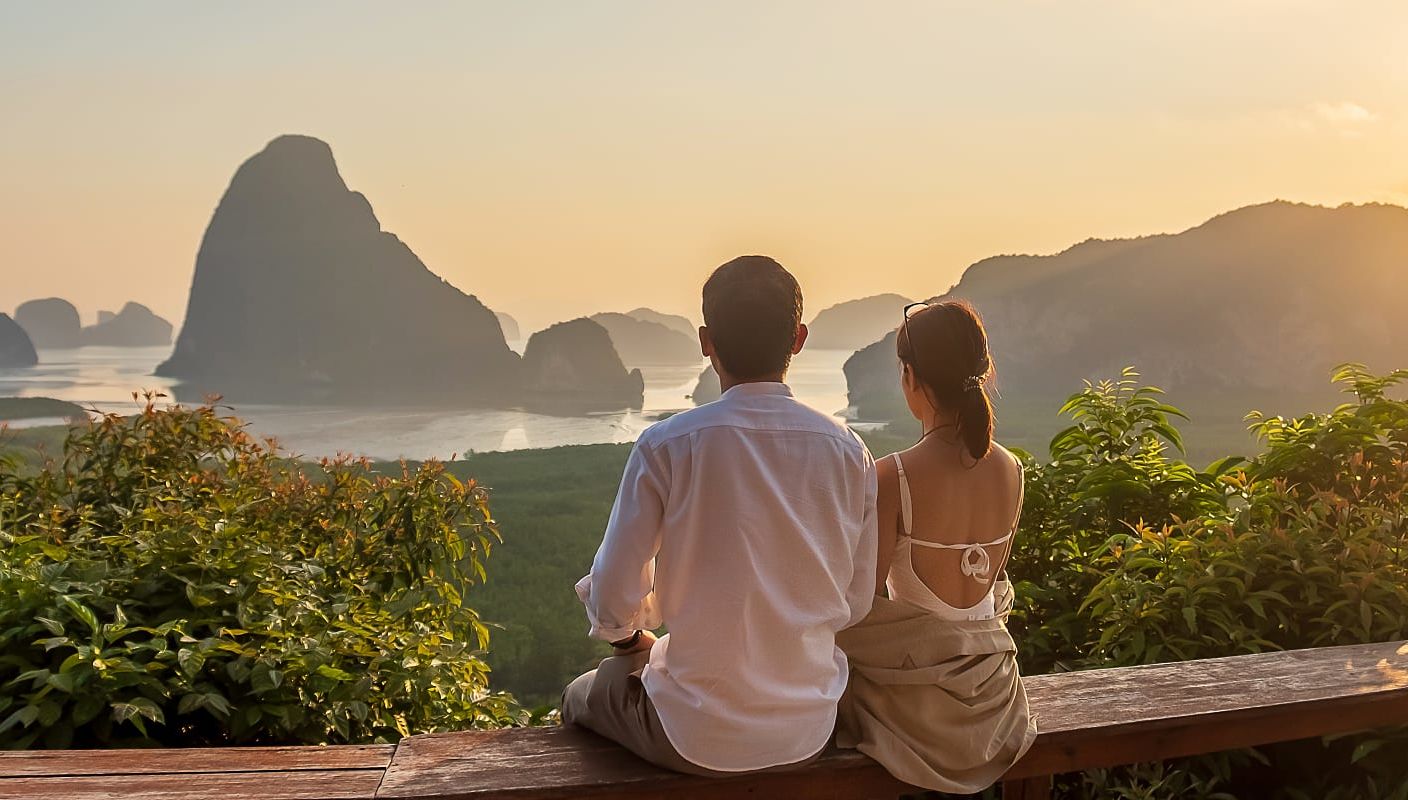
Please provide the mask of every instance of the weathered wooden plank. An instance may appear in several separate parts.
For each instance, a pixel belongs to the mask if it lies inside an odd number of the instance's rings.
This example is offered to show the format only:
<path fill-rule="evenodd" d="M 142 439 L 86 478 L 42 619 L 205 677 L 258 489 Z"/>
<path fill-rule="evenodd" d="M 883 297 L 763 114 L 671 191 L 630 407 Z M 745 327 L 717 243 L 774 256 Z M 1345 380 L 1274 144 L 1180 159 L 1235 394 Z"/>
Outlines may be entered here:
<path fill-rule="evenodd" d="M 583 730 L 568 727 L 417 736 L 402 740 L 377 797 L 382 798 L 435 798 L 445 800 L 492 797 L 585 797 L 614 795 L 677 800 L 703 800 L 712 798 L 790 796 L 828 798 L 892 798 L 907 789 L 872 761 L 855 751 L 830 751 L 818 762 L 806 767 L 758 775 L 710 779 L 682 775 L 654 767 L 607 740 Z"/>
<path fill-rule="evenodd" d="M 1051 776 L 1041 776 L 1021 779 L 1010 780 L 1004 780 L 1002 784 L 1001 796 L 1002 800 L 1049 800 L 1052 794 L 1053 782 Z"/>
<path fill-rule="evenodd" d="M 221 748 L 92 750 L 52 750 L 0 752 L 0 778 L 26 776 L 67 776 L 121 774 L 129 775 L 190 773 L 360 769 L 384 769 L 391 761 L 395 745 L 348 745 L 344 746 L 239 747 Z"/>
<path fill-rule="evenodd" d="M 135 800 L 282 798 L 289 800 L 356 800 L 377 797 L 434 799 L 608 797 L 710 800 L 739 797 L 803 796 L 837 800 L 892 798 L 908 789 L 867 758 L 853 751 L 831 751 L 809 767 L 734 778 L 701 779 L 656 769 L 602 738 L 578 729 L 551 728 L 421 735 L 393 746 L 301 747 L 0 753 L 0 799 Z M 1008 794 L 1024 800 L 1046 797 L 1051 773 L 1155 760 L 1408 722 L 1408 643 L 1399 642 L 1032 677 L 1027 684 L 1042 733 L 1030 754 L 1005 777 Z"/>
<path fill-rule="evenodd" d="M 1042 783 L 1022 779 L 1094 767 L 1154 760 L 1408 722 L 1408 643 L 1398 642 L 1034 677 L 1027 684 L 1042 733 L 1030 755 L 1007 776 L 1021 792 L 1037 792 Z M 693 800 L 771 794 L 843 798 L 892 797 L 906 789 L 866 757 L 854 752 L 832 752 L 802 770 L 718 780 L 701 780 L 656 769 L 601 738 L 573 728 L 416 736 L 400 743 L 378 797 L 454 800 L 489 797 L 545 798 L 625 796 Z"/>
<path fill-rule="evenodd" d="M 107 775 L 60 777 L 28 777 L 0 778 L 0 800 L 372 800 L 383 775 L 383 769 L 343 770 L 302 770 L 283 772 L 196 773 L 152 775 Z"/>
<path fill-rule="evenodd" d="M 1397 642 L 1250 655 L 1180 663 L 1031 677 L 1026 684 L 1041 732 L 1038 742 L 1008 776 L 1019 778 L 1172 758 L 1408 723 L 1408 643 Z"/>
<path fill-rule="evenodd" d="M 1255 654 L 1194 661 L 1026 677 L 1028 693 L 1044 734 L 1051 734 L 1201 718 L 1228 712 L 1258 713 L 1279 706 L 1339 700 L 1366 694 L 1393 694 L 1408 690 L 1408 642 L 1385 643 Z"/>

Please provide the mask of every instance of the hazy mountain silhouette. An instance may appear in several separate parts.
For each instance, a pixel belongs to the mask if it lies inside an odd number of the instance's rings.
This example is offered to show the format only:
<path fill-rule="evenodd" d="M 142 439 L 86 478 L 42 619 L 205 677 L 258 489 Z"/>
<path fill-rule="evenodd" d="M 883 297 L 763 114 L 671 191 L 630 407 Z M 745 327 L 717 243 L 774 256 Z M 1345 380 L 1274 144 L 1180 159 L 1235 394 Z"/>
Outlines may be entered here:
<path fill-rule="evenodd" d="M 95 325 L 82 328 L 82 345 L 132 347 L 166 346 L 171 343 L 173 325 L 144 306 L 134 302 L 127 302 L 118 313 Z"/>
<path fill-rule="evenodd" d="M 231 397 L 287 402 L 312 399 L 337 403 L 514 402 L 519 398 L 521 361 L 508 347 L 493 311 L 433 273 L 393 234 L 383 231 L 365 196 L 346 188 L 328 145 L 313 137 L 289 135 L 277 138 L 239 167 L 214 213 L 199 249 L 186 317 L 171 358 L 158 368 L 158 374 L 182 379 L 181 393 L 190 397 L 213 391 Z"/>
<path fill-rule="evenodd" d="M 705 367 L 697 379 L 695 387 L 689 397 L 695 405 L 701 405 L 719 399 L 722 391 L 720 379 L 712 364 Z"/>
<path fill-rule="evenodd" d="M 521 330 L 519 324 L 515 318 L 508 314 L 503 312 L 494 312 L 497 319 L 500 325 L 501 330 L 506 340 L 515 341 L 521 337 Z"/>
<path fill-rule="evenodd" d="M 898 294 L 888 293 L 845 302 L 823 309 L 809 324 L 808 348 L 817 349 L 857 350 L 874 342 L 896 327 L 901 320 L 903 308 L 912 301 Z"/>
<path fill-rule="evenodd" d="M 0 368 L 27 367 L 37 364 L 37 354 L 29 334 L 7 314 L 0 313 Z"/>
<path fill-rule="evenodd" d="M 693 341 L 697 341 L 697 326 L 690 320 L 682 316 L 659 312 L 649 308 L 642 307 L 628 311 L 627 315 L 643 321 L 658 323 L 681 333 Z"/>
<path fill-rule="evenodd" d="M 627 371 L 605 327 L 589 319 L 579 319 L 556 324 L 531 336 L 526 345 L 523 359 L 525 392 L 525 406 L 531 410 L 553 413 L 574 413 L 581 411 L 639 408 L 643 405 L 644 383 L 640 369 Z"/>
<path fill-rule="evenodd" d="M 99 310 L 97 313 L 97 324 L 102 324 L 112 320 L 116 317 L 116 313 L 109 310 Z"/>
<path fill-rule="evenodd" d="M 81 325 L 79 313 L 73 304 L 61 298 L 52 297 L 25 302 L 16 308 L 13 321 L 24 329 L 33 345 L 40 348 L 73 348 L 81 345 Z"/>
<path fill-rule="evenodd" d="M 1136 365 L 1146 380 L 1173 392 L 1175 402 L 1275 402 L 1328 394 L 1328 371 L 1339 362 L 1356 360 L 1383 371 L 1408 364 L 1408 209 L 1380 204 L 1325 207 L 1275 202 L 1229 212 L 1182 233 L 1113 241 L 1090 240 L 1053 256 L 999 256 L 975 263 L 944 297 L 969 299 L 985 317 L 1004 397 L 1051 403 L 1078 389 L 1082 378 L 1112 377 L 1124 365 Z M 894 334 L 855 354 L 845 365 L 851 401 L 862 418 L 901 418 L 903 413 L 895 381 Z"/>
<path fill-rule="evenodd" d="M 623 362 L 631 366 L 699 363 L 702 357 L 697 337 L 690 337 L 664 324 L 639 318 L 633 315 L 617 313 L 601 313 L 593 315 L 589 318 L 605 328 Z"/>

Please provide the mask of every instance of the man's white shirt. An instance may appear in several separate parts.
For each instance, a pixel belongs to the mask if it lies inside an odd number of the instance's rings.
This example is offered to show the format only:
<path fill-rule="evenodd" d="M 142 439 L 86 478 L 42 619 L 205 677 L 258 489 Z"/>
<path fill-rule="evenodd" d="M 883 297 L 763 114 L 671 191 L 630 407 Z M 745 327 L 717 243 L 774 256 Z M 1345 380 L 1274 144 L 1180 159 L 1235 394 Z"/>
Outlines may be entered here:
<path fill-rule="evenodd" d="M 846 686 L 848 667 L 834 635 L 868 614 L 873 600 L 877 540 L 875 466 L 864 444 L 845 425 L 796 401 L 784 383 L 767 382 L 736 385 L 716 401 L 671 417 L 644 431 L 630 455 L 604 538 L 589 574 L 576 585 L 596 637 L 609 641 L 628 638 L 637 629 L 670 628 L 654 647 L 641 679 L 675 751 L 694 764 L 718 771 L 752 770 L 800 761 L 823 749 L 833 730 L 837 703 Z"/>

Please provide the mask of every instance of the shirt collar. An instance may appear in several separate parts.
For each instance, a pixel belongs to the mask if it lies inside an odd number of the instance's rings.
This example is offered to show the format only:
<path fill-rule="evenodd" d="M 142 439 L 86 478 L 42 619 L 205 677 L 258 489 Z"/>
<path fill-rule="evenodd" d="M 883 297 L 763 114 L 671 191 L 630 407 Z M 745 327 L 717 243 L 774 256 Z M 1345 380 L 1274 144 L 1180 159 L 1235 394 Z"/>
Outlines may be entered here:
<path fill-rule="evenodd" d="M 743 383 L 733 386 L 722 394 L 721 398 L 753 396 L 778 396 L 793 397 L 793 392 L 786 383 L 770 381 Z"/>

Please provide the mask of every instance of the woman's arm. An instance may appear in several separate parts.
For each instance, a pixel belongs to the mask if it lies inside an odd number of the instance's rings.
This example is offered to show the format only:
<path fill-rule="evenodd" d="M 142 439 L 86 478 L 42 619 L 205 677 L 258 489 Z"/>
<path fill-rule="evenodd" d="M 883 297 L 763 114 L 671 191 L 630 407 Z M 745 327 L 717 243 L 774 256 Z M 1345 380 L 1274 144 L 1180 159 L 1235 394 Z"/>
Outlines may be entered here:
<path fill-rule="evenodd" d="M 900 512 L 898 473 L 893 458 L 887 456 L 876 461 L 876 471 L 878 486 L 876 509 L 878 521 L 878 549 L 876 563 L 876 594 L 883 594 L 898 535 Z"/>

